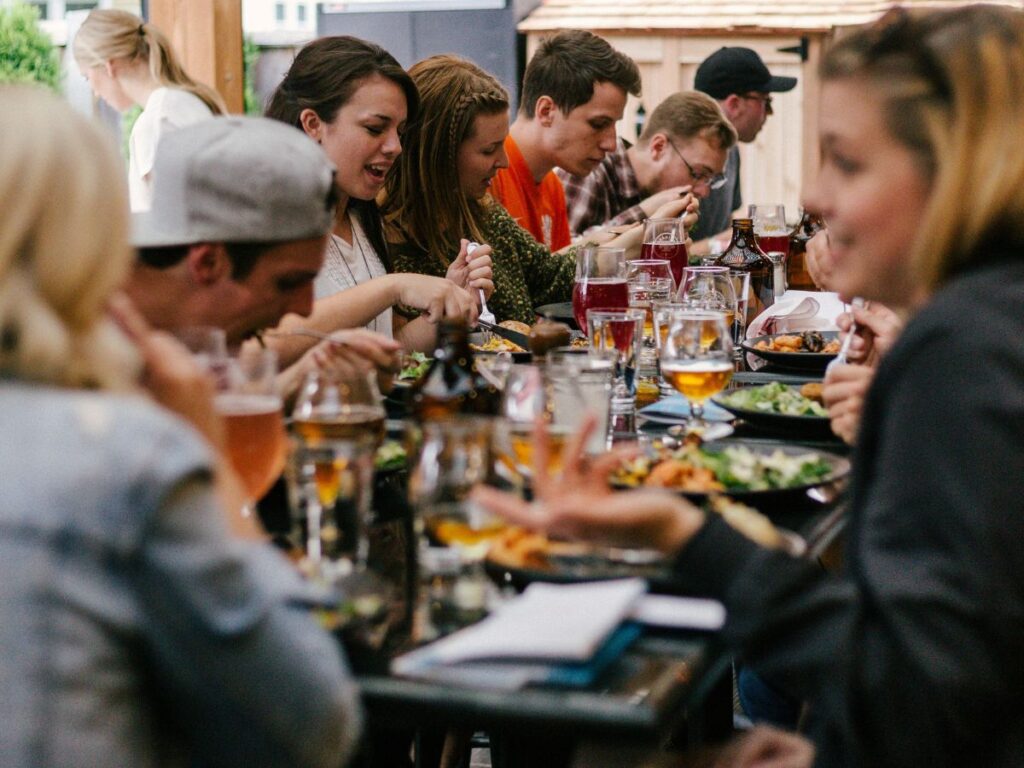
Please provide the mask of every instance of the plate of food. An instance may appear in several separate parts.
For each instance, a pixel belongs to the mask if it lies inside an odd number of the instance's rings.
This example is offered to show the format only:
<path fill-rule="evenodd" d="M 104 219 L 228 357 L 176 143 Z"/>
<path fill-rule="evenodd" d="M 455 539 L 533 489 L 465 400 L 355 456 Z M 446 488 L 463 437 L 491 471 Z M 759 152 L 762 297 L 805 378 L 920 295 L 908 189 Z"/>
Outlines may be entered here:
<path fill-rule="evenodd" d="M 723 495 L 754 506 L 763 511 L 765 507 L 799 499 L 811 489 L 840 482 L 849 473 L 850 465 L 848 459 L 832 453 L 793 446 L 729 440 L 704 444 L 689 443 L 677 448 L 661 447 L 633 458 L 626 459 L 612 471 L 608 481 L 615 488 L 657 487 L 675 491 L 693 500 L 701 502 L 712 496 Z"/>
<path fill-rule="evenodd" d="M 772 365 L 806 371 L 824 372 L 829 362 L 835 358 L 841 346 L 837 331 L 808 331 L 801 333 L 773 334 L 751 338 L 744 341 L 741 346 L 745 351 L 762 358 Z"/>
<path fill-rule="evenodd" d="M 822 384 L 817 382 L 810 382 L 799 387 L 775 382 L 766 385 L 740 388 L 713 396 L 712 401 L 755 428 L 794 435 L 828 438 L 833 436 L 827 411 L 821 399 Z"/>
<path fill-rule="evenodd" d="M 501 586 L 509 584 L 520 590 L 532 582 L 567 583 L 635 577 L 645 578 L 655 583 L 667 583 L 670 577 L 670 563 L 659 553 L 649 550 L 622 549 L 593 546 L 585 543 L 556 540 L 518 527 L 510 526 L 493 540 L 484 562 L 486 572 Z"/>
<path fill-rule="evenodd" d="M 509 352 L 516 362 L 529 362 L 532 358 L 530 351 L 517 344 L 494 333 L 487 334 L 482 332 L 470 333 L 470 347 L 474 354 L 496 354 L 502 352 Z M 502 327 L 529 336 L 531 328 L 523 322 L 507 320 L 497 324 Z"/>
<path fill-rule="evenodd" d="M 551 539 L 546 535 L 511 526 L 493 540 L 484 562 L 487 573 L 501 586 L 509 584 L 520 590 L 532 582 L 569 583 L 635 577 L 648 579 L 656 589 L 672 590 L 671 559 L 654 550 L 617 548 Z M 805 540 L 796 533 L 776 526 L 764 515 L 744 503 L 722 496 L 709 498 L 704 507 L 708 512 L 721 515 L 727 524 L 763 547 L 780 550 L 794 556 L 801 556 L 808 550 Z"/>

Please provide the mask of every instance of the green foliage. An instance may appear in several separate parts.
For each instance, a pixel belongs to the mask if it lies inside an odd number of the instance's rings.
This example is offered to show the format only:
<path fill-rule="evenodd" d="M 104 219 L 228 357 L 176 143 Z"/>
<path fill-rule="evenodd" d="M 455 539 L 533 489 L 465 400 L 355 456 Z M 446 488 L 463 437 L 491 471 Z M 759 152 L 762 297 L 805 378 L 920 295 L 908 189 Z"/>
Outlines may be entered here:
<path fill-rule="evenodd" d="M 44 84 L 54 90 L 60 90 L 60 68 L 58 54 L 49 37 L 38 25 L 38 10 L 33 6 L 18 4 L 11 7 L 0 7 L 0 82 L 36 82 Z"/>
<path fill-rule="evenodd" d="M 260 55 L 260 47 L 249 37 L 243 37 L 243 63 L 244 73 L 243 77 L 244 87 L 243 94 L 245 115 L 261 115 L 263 111 L 260 101 L 255 89 L 256 65 Z"/>

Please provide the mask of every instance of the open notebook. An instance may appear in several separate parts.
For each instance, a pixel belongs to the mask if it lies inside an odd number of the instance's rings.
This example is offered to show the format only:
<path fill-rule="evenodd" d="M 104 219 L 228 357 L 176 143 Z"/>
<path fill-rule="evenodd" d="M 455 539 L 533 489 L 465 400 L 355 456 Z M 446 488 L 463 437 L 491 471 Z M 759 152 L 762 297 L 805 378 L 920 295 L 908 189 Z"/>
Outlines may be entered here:
<path fill-rule="evenodd" d="M 724 609 L 718 602 L 645 596 L 646 583 L 640 578 L 574 585 L 533 584 L 522 594 L 479 623 L 394 660 L 391 671 L 400 676 L 443 681 L 452 684 L 514 690 L 532 683 L 576 686 L 589 684 L 607 665 L 615 660 L 643 631 L 637 620 L 650 619 L 650 623 L 704 629 L 718 629 L 724 621 Z"/>

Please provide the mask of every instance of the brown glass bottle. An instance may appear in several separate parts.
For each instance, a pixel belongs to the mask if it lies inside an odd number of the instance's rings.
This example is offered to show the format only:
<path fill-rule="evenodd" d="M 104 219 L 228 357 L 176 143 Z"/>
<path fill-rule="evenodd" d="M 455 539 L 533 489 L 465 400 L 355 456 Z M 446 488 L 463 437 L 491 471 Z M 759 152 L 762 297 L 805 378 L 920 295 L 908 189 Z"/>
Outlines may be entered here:
<path fill-rule="evenodd" d="M 787 284 L 790 289 L 801 290 L 818 290 L 806 268 L 806 263 L 805 259 L 807 242 L 815 235 L 825 227 L 824 221 L 819 215 L 805 210 L 802 219 L 790 236 L 790 245 L 787 266 Z"/>
<path fill-rule="evenodd" d="M 433 361 L 425 374 L 414 386 L 411 397 L 414 414 L 421 420 L 440 420 L 459 414 L 497 415 L 500 399 L 499 392 L 477 373 L 468 338 L 468 326 L 464 320 L 450 319 L 440 321 Z"/>
<path fill-rule="evenodd" d="M 747 324 L 774 301 L 773 284 L 773 264 L 757 244 L 753 226 L 753 220 L 749 218 L 733 219 L 732 239 L 728 247 L 714 263 L 717 266 L 727 266 L 732 270 L 748 272 L 750 276 L 750 282 L 746 316 Z"/>

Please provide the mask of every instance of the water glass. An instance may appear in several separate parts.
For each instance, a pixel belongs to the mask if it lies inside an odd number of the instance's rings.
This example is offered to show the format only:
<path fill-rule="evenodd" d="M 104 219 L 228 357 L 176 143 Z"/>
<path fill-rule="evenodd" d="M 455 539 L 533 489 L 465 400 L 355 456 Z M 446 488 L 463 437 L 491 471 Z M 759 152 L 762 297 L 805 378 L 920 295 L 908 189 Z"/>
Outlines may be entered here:
<path fill-rule="evenodd" d="M 737 355 L 741 354 L 739 347 L 743 340 L 748 321 L 748 317 L 750 293 L 750 273 L 740 270 L 730 270 L 729 274 L 732 280 L 736 299 L 736 311 L 733 326 L 733 340 Z"/>
<path fill-rule="evenodd" d="M 597 359 L 611 358 L 614 364 L 613 388 L 610 411 L 613 422 L 613 431 L 621 433 L 634 432 L 636 387 L 643 345 L 643 328 L 646 317 L 645 310 L 630 309 L 618 312 L 589 311 L 588 318 L 591 356 Z"/>
<path fill-rule="evenodd" d="M 554 350 L 548 354 L 547 373 L 554 412 L 559 414 L 574 433 L 578 431 L 587 416 L 592 415 L 596 420 L 595 428 L 583 449 L 593 456 L 608 450 L 609 414 L 611 402 L 614 361 L 610 356 L 600 357 L 580 354 L 574 351 Z"/>

